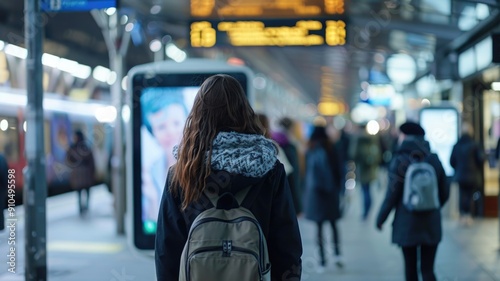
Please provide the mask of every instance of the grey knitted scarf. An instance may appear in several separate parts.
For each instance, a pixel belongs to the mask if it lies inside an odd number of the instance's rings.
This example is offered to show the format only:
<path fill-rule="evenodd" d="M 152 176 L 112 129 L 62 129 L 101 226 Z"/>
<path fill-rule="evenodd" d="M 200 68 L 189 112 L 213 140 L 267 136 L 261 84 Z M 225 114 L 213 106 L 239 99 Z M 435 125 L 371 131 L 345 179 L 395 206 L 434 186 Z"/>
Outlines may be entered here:
<path fill-rule="evenodd" d="M 220 132 L 213 141 L 211 164 L 212 169 L 225 171 L 250 177 L 261 177 L 273 168 L 277 159 L 277 148 L 272 141 L 261 135 L 251 134 L 245 134 L 233 132 Z M 176 160 L 178 156 L 178 146 L 175 146 L 173 152 Z"/>

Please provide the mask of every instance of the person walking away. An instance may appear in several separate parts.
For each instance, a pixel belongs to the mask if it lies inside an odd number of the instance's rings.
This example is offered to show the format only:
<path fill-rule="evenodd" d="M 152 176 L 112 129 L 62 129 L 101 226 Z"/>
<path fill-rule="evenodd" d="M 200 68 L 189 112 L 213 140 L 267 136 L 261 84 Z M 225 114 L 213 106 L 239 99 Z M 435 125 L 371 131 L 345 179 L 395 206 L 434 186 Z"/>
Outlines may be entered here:
<path fill-rule="evenodd" d="M 289 135 L 293 125 L 293 121 L 289 117 L 285 117 L 279 120 L 279 126 L 280 130 L 272 132 L 271 136 L 274 141 L 280 146 L 284 153 L 288 161 L 292 167 L 292 172 L 288 174 L 287 178 L 292 194 L 293 201 L 296 213 L 299 216 L 302 212 L 302 191 L 300 177 L 300 172 L 298 150 L 296 145 L 294 144 Z"/>
<path fill-rule="evenodd" d="M 197 217 L 209 211 L 218 212 L 222 207 L 232 213 L 234 207 L 245 208 L 255 217 L 254 225 L 259 225 L 265 239 L 271 266 L 270 273 L 272 281 L 291 280 L 300 280 L 302 247 L 301 238 L 290 191 L 283 166 L 277 159 L 277 149 L 273 142 L 264 136 L 264 131 L 257 119 L 239 82 L 231 76 L 223 74 L 217 74 L 206 79 L 202 84 L 195 98 L 192 110 L 188 115 L 180 145 L 173 150 L 177 161 L 171 168 L 168 174 L 160 206 L 155 244 L 155 260 L 157 281 L 185 280 L 178 277 L 186 277 L 193 281 L 204 280 L 239 281 L 249 280 L 250 270 L 243 275 L 241 266 L 250 266 L 252 262 L 246 262 L 235 266 L 221 268 L 243 255 L 237 250 L 247 245 L 238 245 L 238 241 L 224 237 L 218 237 L 207 241 L 202 239 L 196 244 L 188 243 L 188 233 L 197 228 L 193 223 Z M 207 258 L 180 260 L 184 250 L 203 242 L 220 241 L 212 250 Z M 213 275 L 216 266 L 218 274 L 226 276 L 232 273 L 238 275 L 232 277 L 211 279 L 207 277 L 209 273 Z M 229 200 L 234 196 L 238 197 L 243 192 L 248 192 L 243 201 Z M 219 198 L 216 206 L 211 202 L 214 196 Z M 195 279 L 193 270 L 202 276 Z M 221 227 L 227 225 L 221 221 Z M 253 268 L 261 273 L 269 274 Z"/>
<path fill-rule="evenodd" d="M 464 122 L 462 126 L 462 135 L 453 148 L 450 159 L 450 165 L 455 169 L 454 180 L 459 184 L 459 205 L 460 223 L 464 225 L 471 225 L 473 221 L 471 213 L 471 209 L 473 193 L 481 188 L 482 180 L 482 167 L 485 160 L 484 154 L 479 144 L 472 138 L 473 134 L 473 127 L 468 123 Z"/>
<path fill-rule="evenodd" d="M 393 209 L 395 210 L 392 233 L 392 242 L 401 248 L 404 259 L 406 281 L 418 281 L 420 272 L 423 281 L 435 281 L 434 266 L 437 249 L 442 237 L 441 215 L 440 210 L 448 199 L 449 191 L 446 180 L 446 175 L 442 165 L 436 154 L 430 152 L 430 147 L 428 142 L 424 140 L 425 132 L 421 126 L 414 122 L 406 122 L 400 126 L 400 135 L 401 143 L 391 161 L 389 168 L 389 183 L 384 201 L 380 208 L 376 221 L 376 226 L 379 231 Z"/>
<path fill-rule="evenodd" d="M 66 162 L 70 170 L 70 185 L 73 190 L 77 191 L 78 196 L 79 212 L 80 216 L 82 216 L 88 212 L 90 199 L 90 189 L 95 183 L 95 165 L 92 150 L 86 143 L 84 134 L 78 130 L 73 134 L 73 143 L 68 150 L 66 156 Z"/>
<path fill-rule="evenodd" d="M 266 114 L 261 113 L 257 113 L 256 117 L 259 123 L 260 123 L 264 130 L 264 136 L 273 142 L 278 150 L 278 154 L 277 157 L 280 162 L 284 165 L 284 167 L 287 177 L 292 174 L 293 170 L 293 166 L 290 163 L 284 151 L 281 147 L 276 141 L 272 139 L 271 129 L 270 126 L 269 119 Z"/>
<path fill-rule="evenodd" d="M 381 159 L 381 155 L 380 142 L 377 136 L 373 135 L 369 135 L 366 129 L 366 123 L 359 126 L 360 131 L 355 137 L 351 146 L 350 154 L 356 166 L 356 176 L 357 180 L 361 185 L 363 197 L 363 206 L 362 219 L 367 220 L 372 206 L 371 185 L 374 180 L 378 178 L 378 169 Z"/>
<path fill-rule="evenodd" d="M 315 126 L 310 137 L 306 154 L 305 193 L 306 193 L 305 212 L 305 218 L 315 222 L 317 226 L 317 241 L 320 257 L 319 272 L 323 272 L 326 265 L 326 261 L 324 245 L 325 241 L 323 237 L 323 225 L 325 221 L 330 223 L 332 229 L 335 264 L 339 267 L 343 266 L 341 258 L 339 233 L 338 232 L 337 221 L 340 217 L 339 199 L 342 179 L 340 164 L 335 146 L 331 143 L 327 135 L 325 128 L 321 126 Z"/>
<path fill-rule="evenodd" d="M 0 154 L 0 213 L 1 211 L 0 218 L 0 230 L 4 230 L 5 228 L 5 224 L 4 209 L 6 209 L 7 205 L 8 183 L 8 177 L 9 173 L 8 168 L 8 164 L 6 159 L 3 154 Z"/>

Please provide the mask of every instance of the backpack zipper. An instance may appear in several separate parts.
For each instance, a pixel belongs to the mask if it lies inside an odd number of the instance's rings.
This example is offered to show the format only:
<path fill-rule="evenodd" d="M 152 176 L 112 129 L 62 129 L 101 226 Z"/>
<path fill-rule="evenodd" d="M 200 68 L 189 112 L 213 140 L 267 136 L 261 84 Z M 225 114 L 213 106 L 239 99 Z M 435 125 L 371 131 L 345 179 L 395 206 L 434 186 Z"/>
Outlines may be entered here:
<path fill-rule="evenodd" d="M 264 259 L 262 258 L 263 248 L 263 233 L 261 228 L 257 220 L 253 218 L 246 216 L 242 217 L 241 217 L 231 220 L 226 220 L 215 218 L 205 218 L 198 221 L 192 227 L 189 233 L 187 241 L 189 242 L 190 241 L 192 232 L 199 226 L 204 223 L 215 221 L 223 222 L 228 223 L 238 223 L 244 221 L 249 221 L 253 223 L 254 223 L 258 230 L 259 234 L 259 257 L 261 257 L 261 260 L 257 259 L 259 263 L 259 268 L 264 268 Z M 190 255 L 186 258 L 186 264 L 188 265 L 186 269 L 186 274 L 188 277 L 188 271 L 189 263 L 188 263 Z M 189 244 L 188 242 L 187 252 L 189 253 Z M 215 246 L 213 247 L 217 247 L 219 246 Z M 262 275 L 261 278 L 262 280 Z"/>
<path fill-rule="evenodd" d="M 191 279 L 190 274 L 190 261 L 193 257 L 193 256 L 201 253 L 210 252 L 217 252 L 222 250 L 222 246 L 210 246 L 212 247 L 207 247 L 199 249 L 190 254 L 187 258 L 187 262 L 186 275 L 188 281 L 192 280 Z M 259 279 L 263 281 L 263 277 L 262 274 L 263 274 L 261 265 L 259 261 L 258 255 L 254 252 L 250 250 L 244 248 L 232 246 L 232 251 L 240 252 L 251 255 L 257 260 L 259 273 Z"/>

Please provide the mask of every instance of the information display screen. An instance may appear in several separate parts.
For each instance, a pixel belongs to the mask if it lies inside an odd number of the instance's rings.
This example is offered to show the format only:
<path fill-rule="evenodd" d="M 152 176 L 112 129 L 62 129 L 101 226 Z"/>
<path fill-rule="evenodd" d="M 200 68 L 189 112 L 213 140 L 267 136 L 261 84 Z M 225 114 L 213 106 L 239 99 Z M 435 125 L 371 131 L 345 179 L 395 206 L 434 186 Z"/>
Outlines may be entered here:
<path fill-rule="evenodd" d="M 199 87 L 206 78 L 219 73 L 226 73 L 236 78 L 249 93 L 249 73 L 246 68 L 223 65 L 218 68 L 215 62 L 206 61 L 202 64 L 165 63 L 163 67 L 158 68 L 153 66 L 132 70 L 130 74 L 131 100 L 130 106 L 132 114 L 129 139 L 132 148 L 127 156 L 129 157 L 127 174 L 130 194 L 132 198 L 131 207 L 133 214 L 132 220 L 133 228 L 133 245 L 140 250 L 154 250 L 154 244 L 160 200 L 165 186 L 168 168 L 176 162 L 172 152 L 174 146 L 180 143 L 186 119 L 190 111 Z M 213 65 L 212 69 L 205 67 L 208 65 Z"/>
<path fill-rule="evenodd" d="M 452 177 L 454 174 L 454 169 L 451 167 L 450 162 L 451 153 L 454 146 L 458 140 L 459 134 L 459 114 L 456 108 L 452 107 L 428 107 L 430 108 L 425 108 L 420 111 L 420 124 L 426 133 L 425 138 L 429 143 L 432 152 L 437 154 L 448 177 Z"/>
<path fill-rule="evenodd" d="M 234 0 L 230 1 L 226 0 L 191 0 L 190 5 L 191 17 L 196 18 L 216 19 L 229 18 L 296 18 L 338 15 L 344 14 L 344 0 Z"/>
<path fill-rule="evenodd" d="M 200 47 L 227 46 L 277 46 L 281 47 L 286 46 L 318 46 L 322 45 L 335 46 L 346 45 L 346 24 L 345 20 L 327 20 L 305 19 L 296 20 L 286 19 L 281 20 L 237 20 L 233 21 L 229 20 L 219 21 L 193 21 L 190 25 L 190 46 L 198 48 Z"/>

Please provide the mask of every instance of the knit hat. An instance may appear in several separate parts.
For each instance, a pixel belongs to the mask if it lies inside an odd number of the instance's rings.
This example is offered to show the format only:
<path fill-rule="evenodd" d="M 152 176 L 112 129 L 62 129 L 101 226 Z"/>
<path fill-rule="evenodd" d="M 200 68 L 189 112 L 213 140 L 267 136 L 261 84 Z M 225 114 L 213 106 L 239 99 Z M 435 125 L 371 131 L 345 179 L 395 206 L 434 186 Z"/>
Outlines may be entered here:
<path fill-rule="evenodd" d="M 424 136 L 425 134 L 425 130 L 417 123 L 411 121 L 407 121 L 409 122 L 406 122 L 400 126 L 400 132 L 406 135 Z"/>

